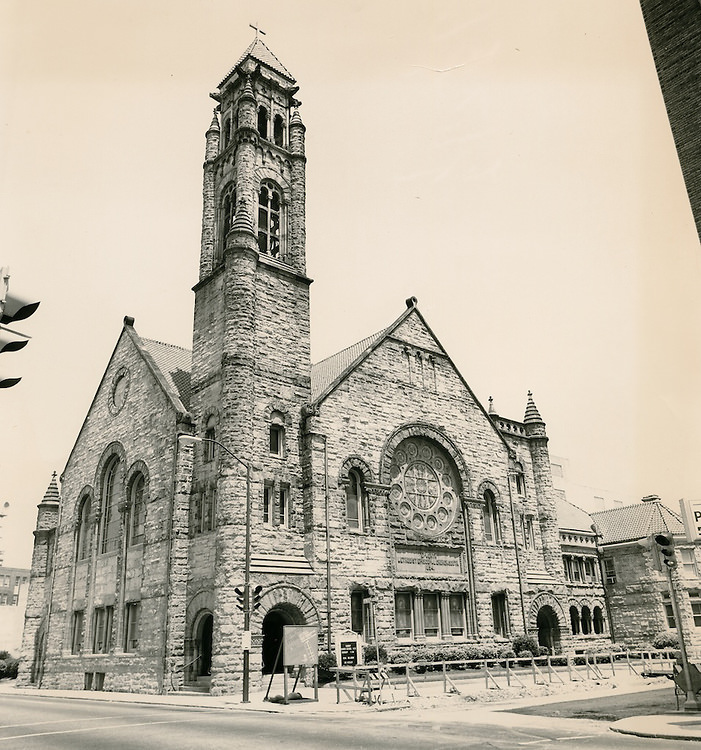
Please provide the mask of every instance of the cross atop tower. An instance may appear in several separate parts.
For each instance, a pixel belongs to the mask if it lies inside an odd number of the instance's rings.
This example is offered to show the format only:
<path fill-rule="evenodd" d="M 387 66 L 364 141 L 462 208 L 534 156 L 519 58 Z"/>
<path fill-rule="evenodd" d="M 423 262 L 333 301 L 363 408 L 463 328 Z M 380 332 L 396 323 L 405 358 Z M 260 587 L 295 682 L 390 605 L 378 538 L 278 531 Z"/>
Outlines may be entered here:
<path fill-rule="evenodd" d="M 267 33 L 261 29 L 257 25 L 251 24 L 249 24 L 249 27 L 255 30 L 255 38 L 257 39 L 259 34 L 264 35 Z"/>

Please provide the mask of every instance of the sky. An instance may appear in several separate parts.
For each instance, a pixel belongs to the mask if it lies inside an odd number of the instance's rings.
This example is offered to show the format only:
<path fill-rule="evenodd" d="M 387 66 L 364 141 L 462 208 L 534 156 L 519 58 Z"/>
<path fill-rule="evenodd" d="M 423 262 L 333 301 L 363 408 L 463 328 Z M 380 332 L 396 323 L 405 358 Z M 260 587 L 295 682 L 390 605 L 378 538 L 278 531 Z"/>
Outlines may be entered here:
<path fill-rule="evenodd" d="M 250 10 L 241 3 L 218 0 L 2 0 L 0 12 L 0 266 L 10 266 L 10 289 L 42 300 L 38 312 L 20 327 L 33 338 L 24 351 L 0 356 L 0 373 L 23 376 L 19 386 L 0 391 L 0 502 L 10 504 L 0 522 L 0 545 L 6 565 L 29 566 L 36 511 L 54 471 L 61 473 L 128 314 L 140 335 L 189 348 L 200 242 L 204 137 L 215 102 L 208 96 L 254 38 L 253 23 L 266 32 L 264 41 L 298 81 L 307 138 L 307 267 L 312 283 L 312 354 L 315 362 L 391 324 L 414 295 L 425 318 L 483 405 L 491 395 L 500 415 L 522 420 L 529 388 L 547 425 L 551 454 L 568 458 L 569 479 L 628 504 L 654 493 L 675 509 L 680 497 L 701 498 L 696 458 L 701 452 L 701 326 L 701 253 L 639 6 L 635 0 L 444 0 L 439 3 L 385 0 L 274 0 Z"/>

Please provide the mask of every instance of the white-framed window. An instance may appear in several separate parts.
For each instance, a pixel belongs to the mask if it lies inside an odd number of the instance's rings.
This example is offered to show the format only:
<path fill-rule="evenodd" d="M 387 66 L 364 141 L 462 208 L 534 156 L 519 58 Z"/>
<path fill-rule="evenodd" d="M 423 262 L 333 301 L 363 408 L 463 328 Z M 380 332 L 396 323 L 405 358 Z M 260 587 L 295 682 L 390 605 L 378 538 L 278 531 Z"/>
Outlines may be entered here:
<path fill-rule="evenodd" d="M 271 456 L 284 457 L 285 453 L 285 439 L 284 414 L 278 411 L 273 411 L 271 415 L 271 421 L 269 429 L 269 450 Z"/>
<path fill-rule="evenodd" d="M 396 637 L 406 639 L 414 637 L 414 630 L 413 597 L 411 592 L 395 592 L 395 631 Z"/>
<path fill-rule="evenodd" d="M 131 481 L 129 494 L 130 498 L 129 513 L 129 517 L 127 526 L 128 542 L 129 545 L 134 545 L 142 543 L 144 538 L 146 503 L 145 490 L 145 478 L 143 473 L 139 472 L 135 476 Z"/>
<path fill-rule="evenodd" d="M 259 193 L 258 214 L 258 243 L 260 252 L 280 259 L 283 255 L 284 227 L 284 208 L 280 189 L 273 182 L 265 181 L 261 184 Z"/>
<path fill-rule="evenodd" d="M 263 496 L 263 501 L 262 516 L 263 524 L 273 526 L 274 498 L 274 486 L 271 482 L 264 485 Z"/>
<path fill-rule="evenodd" d="M 674 615 L 674 610 L 670 598 L 668 594 L 663 594 L 663 607 L 665 615 L 667 626 L 670 629 L 676 629 L 676 623 Z"/>
<path fill-rule="evenodd" d="M 424 592 L 423 597 L 423 610 L 424 632 L 425 637 L 430 638 L 437 638 L 441 637 L 440 595 L 437 593 Z"/>
<path fill-rule="evenodd" d="M 465 635 L 466 631 L 465 608 L 465 598 L 463 593 L 451 593 L 448 598 L 449 623 L 450 635 L 454 637 L 461 637 Z"/>
<path fill-rule="evenodd" d="M 105 653 L 109 652 L 112 632 L 113 610 L 112 606 L 101 607 L 95 608 L 93 620 L 93 653 Z"/>
<path fill-rule="evenodd" d="M 492 491 L 488 489 L 484 493 L 483 519 L 484 527 L 484 537 L 486 541 L 493 542 L 501 542 L 502 538 L 500 516 L 495 497 Z"/>
<path fill-rule="evenodd" d="M 506 592 L 498 592 L 491 595 L 491 601 L 492 605 L 493 625 L 495 634 L 505 637 L 510 636 L 510 622 L 508 612 L 508 605 Z"/>
<path fill-rule="evenodd" d="M 679 548 L 679 550 L 682 566 L 682 572 L 685 577 L 698 577 L 698 572 L 696 563 L 695 552 L 693 548 Z"/>
<path fill-rule="evenodd" d="M 348 476 L 348 484 L 346 488 L 346 503 L 347 521 L 349 529 L 364 532 L 368 530 L 370 525 L 368 496 L 361 476 L 355 469 L 349 471 Z"/>
<path fill-rule="evenodd" d="M 351 591 L 351 630 L 361 635 L 366 642 L 370 642 L 374 640 L 375 636 L 373 605 L 370 593 L 365 589 Z"/>
<path fill-rule="evenodd" d="M 76 536 L 76 556 L 77 560 L 84 560 L 90 557 L 92 536 L 92 528 L 90 516 L 91 510 L 91 502 L 89 496 L 85 496 L 81 501 Z"/>
<path fill-rule="evenodd" d="M 695 628 L 701 628 L 701 593 L 697 591 L 689 591 L 689 596 L 692 613 Z"/>
<path fill-rule="evenodd" d="M 102 489 L 102 504 L 103 510 L 101 536 L 100 550 L 102 554 L 118 549 L 120 538 L 120 516 L 118 510 L 118 478 L 119 460 L 115 456 L 110 462 L 103 476 Z"/>
<path fill-rule="evenodd" d="M 427 591 L 423 592 L 405 591 L 397 591 L 394 598 L 395 604 L 395 634 L 398 639 L 412 639 L 416 637 L 423 637 L 433 639 L 447 639 L 464 637 L 467 631 L 465 594 L 461 592 L 443 592 Z"/>
<path fill-rule="evenodd" d="M 286 528 L 290 526 L 290 499 L 289 488 L 286 486 L 281 486 L 279 492 L 279 525 Z"/>
<path fill-rule="evenodd" d="M 139 647 L 141 606 L 139 601 L 135 602 L 129 602 L 125 605 L 124 628 L 124 652 L 133 652 L 137 651 Z"/>
<path fill-rule="evenodd" d="M 203 446 L 203 459 L 206 464 L 214 461 L 216 457 L 216 419 L 214 415 L 210 415 L 207 421 L 205 430 Z"/>
<path fill-rule="evenodd" d="M 84 610 L 77 610 L 73 612 L 71 627 L 71 654 L 78 654 L 82 653 L 83 647 L 84 625 Z"/>

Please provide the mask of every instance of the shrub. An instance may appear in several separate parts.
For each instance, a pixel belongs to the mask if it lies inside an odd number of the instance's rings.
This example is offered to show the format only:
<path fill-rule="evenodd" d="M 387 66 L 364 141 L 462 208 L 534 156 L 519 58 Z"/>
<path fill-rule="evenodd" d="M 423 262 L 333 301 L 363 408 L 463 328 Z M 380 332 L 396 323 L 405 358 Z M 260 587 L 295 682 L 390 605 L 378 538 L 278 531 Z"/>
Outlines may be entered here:
<path fill-rule="evenodd" d="M 324 652 L 319 654 L 318 659 L 318 667 L 319 671 L 329 671 L 337 666 L 337 662 L 336 658 L 335 653 L 331 652 L 331 653 Z"/>
<path fill-rule="evenodd" d="M 679 649 L 679 638 L 677 634 L 672 633 L 662 632 L 655 637 L 652 644 L 654 648 L 659 650 L 670 649 Z"/>
<path fill-rule="evenodd" d="M 533 657 L 533 653 L 532 652 L 528 650 L 524 650 L 516 653 L 517 658 L 522 659 L 528 658 L 532 658 Z"/>
<path fill-rule="evenodd" d="M 514 637 L 512 641 L 512 646 L 513 650 L 516 654 L 527 651 L 531 654 L 538 654 L 538 645 L 534 638 L 522 634 Z"/>
<path fill-rule="evenodd" d="M 387 651 L 385 647 L 381 645 L 377 647 L 374 645 L 365 645 L 363 651 L 365 664 L 377 663 L 378 659 L 378 651 L 379 653 L 379 663 L 387 663 Z"/>
<path fill-rule="evenodd" d="M 7 679 L 17 679 L 19 660 L 10 657 L 8 653 L 7 658 L 0 660 L 0 679 L 6 678 Z"/>
<path fill-rule="evenodd" d="M 537 648 L 537 652 L 538 656 L 548 656 L 550 653 L 550 649 L 546 646 L 538 646 Z"/>

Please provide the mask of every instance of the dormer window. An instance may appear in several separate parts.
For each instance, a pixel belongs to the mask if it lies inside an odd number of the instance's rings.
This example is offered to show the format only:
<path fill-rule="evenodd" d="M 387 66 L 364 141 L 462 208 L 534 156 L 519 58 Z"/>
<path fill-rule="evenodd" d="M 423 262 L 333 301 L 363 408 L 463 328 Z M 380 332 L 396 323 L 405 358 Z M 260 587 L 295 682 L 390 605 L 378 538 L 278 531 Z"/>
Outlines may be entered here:
<path fill-rule="evenodd" d="M 274 257 L 280 257 L 282 236 L 281 229 L 282 224 L 281 220 L 282 208 L 281 194 L 279 188 L 270 182 L 263 182 L 259 194 L 258 229 L 258 242 L 260 251 Z"/>
<path fill-rule="evenodd" d="M 268 139 L 268 114 L 267 109 L 263 106 L 258 107 L 257 122 L 257 128 L 260 136 L 264 139 Z"/>

